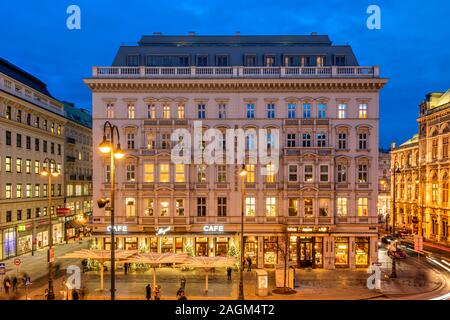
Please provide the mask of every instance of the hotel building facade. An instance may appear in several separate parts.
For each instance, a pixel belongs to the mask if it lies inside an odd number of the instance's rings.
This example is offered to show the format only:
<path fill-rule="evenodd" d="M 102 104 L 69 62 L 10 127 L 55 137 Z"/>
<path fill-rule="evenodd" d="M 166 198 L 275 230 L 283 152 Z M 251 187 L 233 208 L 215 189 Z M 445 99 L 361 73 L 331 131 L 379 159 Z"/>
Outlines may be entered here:
<path fill-rule="evenodd" d="M 395 181 L 392 180 L 391 191 L 391 196 L 395 202 L 396 227 L 410 229 L 413 233 L 422 235 L 426 240 L 443 244 L 450 245 L 449 226 L 448 222 L 450 218 L 449 190 L 450 158 L 449 148 L 450 130 L 450 91 L 429 93 L 419 106 L 418 133 L 404 143 L 398 146 L 394 145 L 391 151 L 391 173 L 394 168 L 399 171 L 395 176 Z M 395 182 L 395 193 L 393 187 Z"/>
<path fill-rule="evenodd" d="M 279 171 L 266 165 L 269 175 L 261 175 L 262 163 L 247 164 L 244 193 L 244 251 L 258 267 L 272 267 L 283 261 L 278 249 L 288 233 L 290 260 L 297 266 L 329 269 L 366 267 L 377 260 L 378 218 L 378 152 L 379 92 L 387 80 L 380 77 L 379 67 L 360 67 L 350 46 L 333 45 L 327 36 L 314 35 L 308 36 L 167 36 L 156 34 L 142 37 L 137 45 L 120 47 L 111 66 L 93 68 L 93 75 L 84 81 L 92 92 L 93 120 L 93 199 L 109 196 L 110 176 L 109 160 L 96 149 L 102 140 L 104 122 L 109 121 L 118 126 L 125 158 L 116 162 L 116 202 L 117 248 L 156 252 L 185 252 L 196 255 L 236 255 L 239 250 L 242 193 L 240 172 L 241 165 L 174 164 L 171 160 L 172 131 L 184 128 L 193 133 L 194 121 L 201 121 L 202 129 L 215 128 L 223 132 L 227 129 L 256 129 L 279 130 Z M 94 206 L 92 225 L 96 248 L 110 249 L 109 212 Z M 220 143 L 227 145 L 223 135 Z"/>
<path fill-rule="evenodd" d="M 56 209 L 64 207 L 64 178 L 62 174 L 52 180 L 52 187 L 48 187 L 48 180 L 40 174 L 45 165 L 44 160 L 48 158 L 55 159 L 58 171 L 63 172 L 64 156 L 64 126 L 66 122 L 62 103 L 52 97 L 43 82 L 16 66 L 0 57 L 0 249 L 0 260 L 6 259 L 48 246 L 49 212 L 53 213 L 52 227 L 54 243 L 64 243 L 64 218 L 56 217 Z M 52 194 L 52 207 L 48 207 L 48 191 Z"/>

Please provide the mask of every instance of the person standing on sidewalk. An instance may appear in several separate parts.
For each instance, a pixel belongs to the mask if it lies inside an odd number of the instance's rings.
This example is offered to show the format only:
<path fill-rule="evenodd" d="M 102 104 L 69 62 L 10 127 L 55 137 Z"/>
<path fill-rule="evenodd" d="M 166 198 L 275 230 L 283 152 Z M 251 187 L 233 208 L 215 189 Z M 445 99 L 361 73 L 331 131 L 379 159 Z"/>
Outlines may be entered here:
<path fill-rule="evenodd" d="M 128 271 L 128 263 L 124 263 L 124 274 L 127 275 Z"/>
<path fill-rule="evenodd" d="M 154 299 L 156 300 L 160 300 L 161 298 L 161 287 L 162 286 L 158 285 L 155 287 L 154 294 Z"/>
<path fill-rule="evenodd" d="M 8 295 L 9 293 L 9 289 L 11 286 L 11 282 L 8 276 L 6 276 L 4 280 L 3 286 L 4 284 L 5 294 Z"/>
<path fill-rule="evenodd" d="M 150 284 L 148 284 L 145 289 L 146 293 L 146 299 L 148 302 L 151 298 L 151 292 L 152 292 Z"/>
<path fill-rule="evenodd" d="M 227 269 L 227 279 L 230 280 L 231 280 L 232 269 L 233 268 L 229 267 Z"/>
<path fill-rule="evenodd" d="M 12 287 L 13 293 L 17 293 L 18 285 L 18 280 L 16 276 L 14 276 L 12 280 Z"/>
<path fill-rule="evenodd" d="M 186 280 L 184 276 L 183 276 L 180 281 L 180 285 L 182 290 L 185 291 L 186 285 Z"/>
<path fill-rule="evenodd" d="M 250 272 L 251 270 L 252 264 L 252 260 L 250 256 L 247 258 L 248 266 L 247 272 Z"/>

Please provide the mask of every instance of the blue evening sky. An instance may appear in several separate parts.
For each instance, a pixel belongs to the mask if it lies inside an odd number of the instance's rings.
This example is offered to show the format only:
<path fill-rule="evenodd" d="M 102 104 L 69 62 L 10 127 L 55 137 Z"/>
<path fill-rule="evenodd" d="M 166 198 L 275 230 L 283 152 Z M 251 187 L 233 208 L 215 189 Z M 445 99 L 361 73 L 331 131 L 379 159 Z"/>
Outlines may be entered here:
<path fill-rule="evenodd" d="M 141 35 L 159 31 L 170 35 L 185 34 L 192 30 L 201 35 L 231 35 L 238 31 L 243 35 L 284 34 L 308 34 L 312 32 L 329 35 L 334 44 L 351 44 L 361 65 L 380 65 L 382 76 L 390 78 L 388 85 L 382 90 L 380 108 L 380 145 L 387 148 L 391 141 L 403 142 L 417 131 L 416 117 L 418 112 L 418 105 L 429 91 L 446 91 L 450 86 L 450 30 L 448 23 L 450 1 L 440 0 L 344 0 L 247 1 L 223 0 L 174 1 L 132 0 L 121 1 L 91 0 L 26 0 L 22 1 L 1 1 L 0 10 L 2 19 L 0 37 L 0 55 L 44 81 L 53 95 L 60 99 L 76 102 L 77 106 L 91 109 L 91 94 L 81 79 L 90 76 L 92 65 L 110 65 L 120 44 L 139 41 Z M 382 30 L 369 30 L 366 26 L 366 9 L 371 3 L 381 7 Z M 81 7 L 81 30 L 67 30 L 66 25 L 66 9 L 71 3 Z"/>

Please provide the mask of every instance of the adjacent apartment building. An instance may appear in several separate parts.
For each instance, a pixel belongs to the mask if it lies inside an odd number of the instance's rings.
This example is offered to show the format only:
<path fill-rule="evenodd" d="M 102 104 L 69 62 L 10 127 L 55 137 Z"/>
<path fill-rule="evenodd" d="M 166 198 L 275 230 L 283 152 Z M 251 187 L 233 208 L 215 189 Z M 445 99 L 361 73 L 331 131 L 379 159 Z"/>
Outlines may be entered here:
<path fill-rule="evenodd" d="M 241 203 L 243 196 L 245 255 L 251 256 L 257 267 L 273 267 L 282 261 L 279 249 L 288 232 L 289 258 L 297 266 L 330 269 L 364 267 L 377 260 L 378 216 L 378 158 L 379 92 L 388 80 L 381 77 L 377 66 L 360 66 L 350 46 L 333 44 L 327 35 L 290 36 L 200 36 L 193 34 L 186 36 L 167 36 L 156 33 L 142 37 L 138 44 L 120 47 L 111 66 L 93 67 L 93 75 L 84 81 L 92 92 L 93 118 L 93 199 L 109 196 L 110 169 L 108 160 L 96 149 L 102 140 L 105 120 L 119 126 L 121 147 L 127 152 L 125 158 L 116 161 L 116 202 L 117 248 L 156 252 L 185 252 L 196 255 L 235 255 L 239 250 Z M 278 172 L 269 164 L 247 162 L 244 189 L 241 190 L 240 164 L 208 165 L 204 163 L 176 164 L 171 161 L 171 134 L 176 129 L 184 128 L 192 132 L 196 121 L 201 121 L 202 129 L 215 128 L 224 133 L 228 129 L 263 129 L 270 133 L 279 130 L 280 155 Z M 109 211 L 93 207 L 92 226 L 98 248 L 110 249 L 109 225 L 110 221 Z M 219 140 L 222 146 L 226 146 L 226 135 Z M 267 175 L 260 174 L 263 167 L 268 171 Z"/>
<path fill-rule="evenodd" d="M 450 241 L 449 231 L 450 207 L 449 201 L 450 165 L 449 141 L 450 135 L 449 131 L 450 125 L 450 91 L 430 93 L 419 106 L 418 133 L 404 143 L 398 146 L 393 146 L 391 153 L 391 172 L 395 168 L 398 172 L 395 176 L 395 181 L 392 180 L 391 195 L 396 205 L 396 223 L 397 227 L 403 227 L 423 236 L 427 240 L 449 245 Z M 394 182 L 396 186 L 394 194 L 393 186 Z"/>
<path fill-rule="evenodd" d="M 52 96 L 44 83 L 35 77 L 4 59 L 0 58 L 0 248 L 0 260 L 43 248 L 48 245 L 49 213 L 55 214 L 52 223 L 54 243 L 60 243 L 64 242 L 64 219 L 56 216 L 56 209 L 64 207 L 64 174 L 52 179 L 52 185 L 48 186 L 48 179 L 40 174 L 46 165 L 45 158 L 55 159 L 57 171 L 63 172 L 64 159 L 64 126 L 66 122 L 62 103 Z M 48 192 L 52 195 L 52 207 L 48 206 Z"/>

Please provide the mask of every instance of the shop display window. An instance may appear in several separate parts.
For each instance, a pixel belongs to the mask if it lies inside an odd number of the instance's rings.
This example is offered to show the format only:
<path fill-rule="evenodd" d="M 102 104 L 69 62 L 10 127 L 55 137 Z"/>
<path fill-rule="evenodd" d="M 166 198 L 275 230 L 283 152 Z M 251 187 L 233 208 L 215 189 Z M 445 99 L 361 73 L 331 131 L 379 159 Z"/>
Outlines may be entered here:
<path fill-rule="evenodd" d="M 338 267 L 347 267 L 349 264 L 349 238 L 347 237 L 339 237 L 334 239 L 335 245 L 335 266 Z"/>
<path fill-rule="evenodd" d="M 363 267 L 368 266 L 369 262 L 369 238 L 365 237 L 359 237 L 355 238 L 355 265 Z"/>

